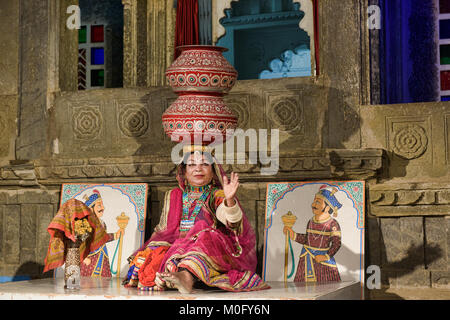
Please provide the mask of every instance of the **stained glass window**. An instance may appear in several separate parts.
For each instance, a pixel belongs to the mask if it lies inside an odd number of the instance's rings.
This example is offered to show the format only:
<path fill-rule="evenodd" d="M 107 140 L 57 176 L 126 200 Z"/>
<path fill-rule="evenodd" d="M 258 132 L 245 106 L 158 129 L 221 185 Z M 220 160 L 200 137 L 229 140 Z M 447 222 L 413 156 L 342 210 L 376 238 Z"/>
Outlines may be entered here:
<path fill-rule="evenodd" d="M 77 0 L 80 10 L 80 25 L 84 27 L 79 31 L 78 47 L 79 51 L 78 78 L 79 87 L 87 90 L 92 89 L 99 89 L 107 87 L 116 88 L 123 86 L 123 52 L 124 8 L 123 1 L 117 0 Z"/>
<path fill-rule="evenodd" d="M 105 41 L 104 36 L 104 25 L 88 25 L 80 27 L 79 36 L 79 53 L 78 76 L 78 84 L 79 90 L 89 89 L 95 87 L 105 87 L 105 49 L 103 45 Z"/>
<path fill-rule="evenodd" d="M 100 42 L 104 42 L 104 26 L 102 25 L 95 25 L 91 26 L 91 42 L 96 43 Z"/>

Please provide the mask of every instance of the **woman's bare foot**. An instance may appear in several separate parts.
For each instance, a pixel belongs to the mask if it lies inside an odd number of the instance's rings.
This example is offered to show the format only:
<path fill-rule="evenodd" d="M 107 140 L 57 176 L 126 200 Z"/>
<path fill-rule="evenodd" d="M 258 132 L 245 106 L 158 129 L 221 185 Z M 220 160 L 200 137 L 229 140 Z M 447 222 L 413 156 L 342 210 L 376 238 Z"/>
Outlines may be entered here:
<path fill-rule="evenodd" d="M 187 271 L 183 270 L 184 271 L 176 272 L 164 272 L 159 274 L 160 277 L 166 282 L 171 284 L 176 288 L 180 291 L 179 292 L 184 294 L 191 293 L 193 292 L 193 288 L 194 280 L 191 274 Z"/>

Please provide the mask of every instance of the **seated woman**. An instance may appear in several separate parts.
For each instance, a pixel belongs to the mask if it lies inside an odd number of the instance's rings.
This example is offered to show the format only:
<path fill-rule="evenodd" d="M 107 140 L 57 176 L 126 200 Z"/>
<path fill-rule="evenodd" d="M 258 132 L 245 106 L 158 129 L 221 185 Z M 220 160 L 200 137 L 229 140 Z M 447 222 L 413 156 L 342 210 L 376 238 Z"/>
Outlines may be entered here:
<path fill-rule="evenodd" d="M 184 293 L 191 293 L 197 284 L 215 287 L 230 291 L 246 291 L 270 288 L 255 272 L 257 261 L 255 243 L 255 235 L 243 211 L 235 197 L 239 184 L 238 174 L 232 173 L 229 180 L 221 170 L 220 165 L 215 164 L 210 153 L 188 152 L 178 167 L 177 176 L 179 186 L 166 193 L 160 221 L 150 239 L 129 258 L 130 267 L 125 286 L 136 286 L 142 290 L 163 290 L 167 288 L 175 288 Z"/>

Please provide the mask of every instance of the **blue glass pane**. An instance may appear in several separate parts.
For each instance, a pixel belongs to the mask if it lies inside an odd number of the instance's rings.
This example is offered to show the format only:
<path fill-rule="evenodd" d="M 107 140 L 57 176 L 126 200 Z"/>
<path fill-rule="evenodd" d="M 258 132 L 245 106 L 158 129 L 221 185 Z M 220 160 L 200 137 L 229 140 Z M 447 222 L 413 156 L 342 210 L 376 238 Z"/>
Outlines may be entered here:
<path fill-rule="evenodd" d="M 104 49 L 102 48 L 91 48 L 91 65 L 103 65 L 104 63 Z"/>
<path fill-rule="evenodd" d="M 441 96 L 441 101 L 450 101 L 450 96 Z"/>
<path fill-rule="evenodd" d="M 439 27 L 440 39 L 450 39 L 450 20 L 440 20 L 439 23 Z"/>

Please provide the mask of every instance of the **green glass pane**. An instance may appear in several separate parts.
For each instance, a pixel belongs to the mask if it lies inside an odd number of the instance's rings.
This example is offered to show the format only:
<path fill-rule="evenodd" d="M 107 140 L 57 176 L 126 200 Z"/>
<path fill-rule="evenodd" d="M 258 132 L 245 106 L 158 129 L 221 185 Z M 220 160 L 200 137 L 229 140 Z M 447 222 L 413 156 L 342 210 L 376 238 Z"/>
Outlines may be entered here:
<path fill-rule="evenodd" d="M 440 45 L 440 63 L 441 65 L 445 65 L 450 64 L 450 45 L 448 44 L 444 45 Z"/>
<path fill-rule="evenodd" d="M 104 70 L 100 69 L 102 70 L 91 70 L 91 86 L 94 87 L 103 87 L 104 85 Z"/>
<path fill-rule="evenodd" d="M 82 27 L 78 30 L 79 36 L 79 43 L 86 43 L 87 41 L 87 30 L 86 26 L 80 26 Z"/>

